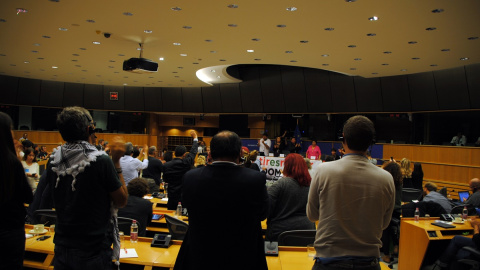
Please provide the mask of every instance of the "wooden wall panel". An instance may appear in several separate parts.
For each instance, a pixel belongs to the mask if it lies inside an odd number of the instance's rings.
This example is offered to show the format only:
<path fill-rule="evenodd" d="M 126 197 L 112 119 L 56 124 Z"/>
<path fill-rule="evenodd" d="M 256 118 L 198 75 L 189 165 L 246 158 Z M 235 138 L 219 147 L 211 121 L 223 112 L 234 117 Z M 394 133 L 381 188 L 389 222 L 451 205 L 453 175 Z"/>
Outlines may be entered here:
<path fill-rule="evenodd" d="M 19 81 L 19 78 L 17 77 L 6 76 L 0 75 L 0 102 L 3 104 L 17 104 L 17 93 Z"/>

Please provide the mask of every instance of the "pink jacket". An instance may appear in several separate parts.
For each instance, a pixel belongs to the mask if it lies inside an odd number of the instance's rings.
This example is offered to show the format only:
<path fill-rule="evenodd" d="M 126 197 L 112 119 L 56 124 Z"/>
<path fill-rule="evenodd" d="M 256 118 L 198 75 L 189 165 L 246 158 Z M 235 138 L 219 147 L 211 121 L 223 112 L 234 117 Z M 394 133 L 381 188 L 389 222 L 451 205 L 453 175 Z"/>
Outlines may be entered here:
<path fill-rule="evenodd" d="M 313 156 L 315 156 L 315 160 L 319 160 L 321 156 L 321 151 L 318 145 L 313 148 L 312 145 L 310 145 L 306 153 L 306 158 L 312 159 L 310 158 Z"/>

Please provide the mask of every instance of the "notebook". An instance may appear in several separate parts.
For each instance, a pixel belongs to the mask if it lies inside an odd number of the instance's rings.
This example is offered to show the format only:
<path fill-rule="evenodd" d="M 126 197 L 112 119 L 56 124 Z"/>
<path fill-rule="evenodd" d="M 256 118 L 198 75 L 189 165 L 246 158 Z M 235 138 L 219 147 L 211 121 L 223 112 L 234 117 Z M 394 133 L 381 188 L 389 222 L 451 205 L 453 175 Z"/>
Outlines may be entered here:
<path fill-rule="evenodd" d="M 469 191 L 459 191 L 458 193 L 459 197 L 459 201 L 463 203 L 463 202 L 467 200 L 470 194 L 469 195 Z"/>

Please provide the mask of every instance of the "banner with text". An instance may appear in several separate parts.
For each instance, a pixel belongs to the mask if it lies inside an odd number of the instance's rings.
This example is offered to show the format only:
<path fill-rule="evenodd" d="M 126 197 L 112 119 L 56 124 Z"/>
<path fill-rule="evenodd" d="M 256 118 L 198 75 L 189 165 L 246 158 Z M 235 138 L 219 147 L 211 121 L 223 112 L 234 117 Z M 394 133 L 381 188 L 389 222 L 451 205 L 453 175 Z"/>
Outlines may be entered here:
<path fill-rule="evenodd" d="M 284 166 L 285 158 L 281 157 L 272 157 L 260 156 L 256 159 L 260 161 L 260 168 L 266 172 L 267 179 L 272 180 L 278 180 L 283 171 Z M 320 162 L 321 164 L 321 160 L 311 160 L 312 168 L 316 163 Z"/>

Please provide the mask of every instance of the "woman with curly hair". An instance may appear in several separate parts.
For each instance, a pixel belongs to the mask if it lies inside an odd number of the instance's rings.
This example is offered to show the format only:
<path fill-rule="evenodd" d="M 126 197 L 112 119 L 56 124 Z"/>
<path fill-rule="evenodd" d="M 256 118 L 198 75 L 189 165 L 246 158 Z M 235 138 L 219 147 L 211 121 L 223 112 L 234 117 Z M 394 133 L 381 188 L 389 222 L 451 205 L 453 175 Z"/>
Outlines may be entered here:
<path fill-rule="evenodd" d="M 311 179 L 306 163 L 303 157 L 299 154 L 291 153 L 285 159 L 285 163 L 283 172 L 284 176 L 277 181 L 267 190 L 269 195 L 270 205 L 269 215 L 267 219 L 267 226 L 266 239 L 270 241 L 276 241 L 278 237 L 282 232 L 292 230 L 304 230 L 315 229 L 315 224 L 309 221 L 306 215 L 306 207 Z"/>
<path fill-rule="evenodd" d="M 411 162 L 409 159 L 405 158 L 403 158 L 400 162 L 401 171 L 403 176 L 403 187 L 406 188 L 413 188 L 412 177 Z"/>
<path fill-rule="evenodd" d="M 127 186 L 129 196 L 128 197 L 128 201 L 126 207 L 118 209 L 118 217 L 124 217 L 134 219 L 139 222 L 139 227 L 138 236 L 145 236 L 146 232 L 146 228 L 151 221 L 153 212 L 152 207 L 152 203 L 148 200 L 142 199 L 149 192 L 148 181 L 142 178 L 135 178 L 130 181 Z"/>
<path fill-rule="evenodd" d="M 254 150 L 249 153 L 249 154 L 245 156 L 245 162 L 244 164 L 246 168 L 250 168 L 251 169 L 260 171 L 260 162 L 257 162 L 257 157 L 259 153 L 257 150 Z"/>

